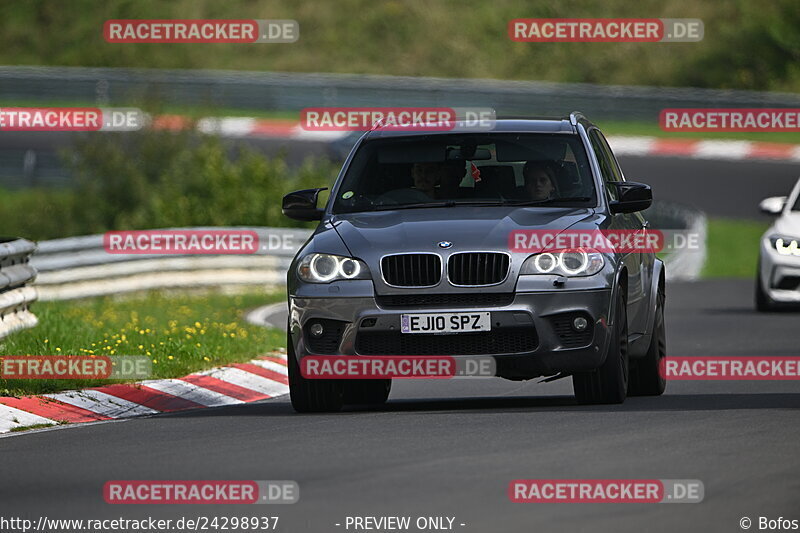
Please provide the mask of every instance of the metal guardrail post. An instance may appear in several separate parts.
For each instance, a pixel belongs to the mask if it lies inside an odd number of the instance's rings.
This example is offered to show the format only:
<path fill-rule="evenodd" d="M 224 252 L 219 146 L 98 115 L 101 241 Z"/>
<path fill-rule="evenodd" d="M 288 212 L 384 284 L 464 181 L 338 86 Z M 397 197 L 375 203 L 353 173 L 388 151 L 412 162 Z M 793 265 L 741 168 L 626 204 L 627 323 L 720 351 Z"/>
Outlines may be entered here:
<path fill-rule="evenodd" d="M 34 326 L 39 322 L 29 308 L 32 303 L 37 300 L 37 291 L 29 285 L 36 277 L 37 271 L 29 262 L 30 255 L 36 250 L 36 245 L 32 242 L 25 239 L 0 239 L 0 339 L 16 331 Z"/>

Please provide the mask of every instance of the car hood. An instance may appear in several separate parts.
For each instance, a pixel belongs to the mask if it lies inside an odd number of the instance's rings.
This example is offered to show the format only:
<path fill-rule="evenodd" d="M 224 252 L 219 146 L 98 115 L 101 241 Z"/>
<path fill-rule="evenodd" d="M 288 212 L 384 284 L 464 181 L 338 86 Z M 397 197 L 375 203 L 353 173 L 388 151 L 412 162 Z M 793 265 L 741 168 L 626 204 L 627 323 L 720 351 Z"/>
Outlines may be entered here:
<path fill-rule="evenodd" d="M 800 238 L 800 211 L 792 211 L 775 220 L 774 228 L 775 232 L 782 235 Z"/>
<path fill-rule="evenodd" d="M 580 222 L 595 216 L 593 209 L 581 208 L 548 208 L 464 206 L 459 207 L 397 210 L 336 215 L 333 224 L 345 244 L 354 256 L 379 255 L 402 252 L 430 252 L 440 250 L 438 243 L 445 241 L 453 243 L 448 252 L 467 251 L 509 251 L 509 237 L 512 231 L 531 229 L 554 231 L 562 231 Z"/>

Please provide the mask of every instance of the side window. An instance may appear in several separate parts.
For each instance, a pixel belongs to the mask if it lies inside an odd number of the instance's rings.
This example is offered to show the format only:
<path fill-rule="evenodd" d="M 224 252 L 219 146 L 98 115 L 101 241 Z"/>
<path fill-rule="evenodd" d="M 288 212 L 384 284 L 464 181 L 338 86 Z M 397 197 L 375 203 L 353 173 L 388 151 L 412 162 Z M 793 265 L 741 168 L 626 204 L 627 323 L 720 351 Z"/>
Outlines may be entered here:
<path fill-rule="evenodd" d="M 615 176 L 615 181 L 625 181 L 624 176 L 614 155 L 606 139 L 599 130 L 595 130 L 601 143 L 603 146 L 608 158 L 612 172 Z"/>
<path fill-rule="evenodd" d="M 618 181 L 614 166 L 604 144 L 603 140 L 597 129 L 592 129 L 589 133 L 589 137 L 592 148 L 597 158 L 607 193 L 608 198 L 612 200 L 617 200 L 617 189 L 609 183 L 611 182 Z"/>

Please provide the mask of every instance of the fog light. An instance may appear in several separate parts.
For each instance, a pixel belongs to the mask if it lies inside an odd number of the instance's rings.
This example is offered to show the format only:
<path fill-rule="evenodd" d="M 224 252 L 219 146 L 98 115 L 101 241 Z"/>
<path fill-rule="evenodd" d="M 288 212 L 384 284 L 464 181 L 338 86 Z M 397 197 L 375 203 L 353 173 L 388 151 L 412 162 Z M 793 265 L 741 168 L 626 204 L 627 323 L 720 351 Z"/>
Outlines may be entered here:
<path fill-rule="evenodd" d="M 572 324 L 573 328 L 577 331 L 584 331 L 588 326 L 588 321 L 583 317 L 579 316 L 574 319 Z"/>
<path fill-rule="evenodd" d="M 312 337 L 318 337 L 322 335 L 324 330 L 323 331 L 323 327 L 321 323 L 315 323 L 310 326 L 309 331 Z"/>

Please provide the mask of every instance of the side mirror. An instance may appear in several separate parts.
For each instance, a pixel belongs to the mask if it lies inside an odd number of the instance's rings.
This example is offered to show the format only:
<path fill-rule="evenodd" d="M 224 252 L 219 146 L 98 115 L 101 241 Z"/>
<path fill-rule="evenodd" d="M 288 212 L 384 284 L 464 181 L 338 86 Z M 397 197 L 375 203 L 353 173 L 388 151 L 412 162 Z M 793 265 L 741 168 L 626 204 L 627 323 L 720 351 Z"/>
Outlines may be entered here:
<path fill-rule="evenodd" d="M 295 191 L 284 196 L 282 202 L 282 211 L 283 215 L 296 220 L 305 221 L 314 221 L 321 220 L 324 212 L 324 210 L 317 208 L 317 201 L 319 193 L 328 188 L 317 188 Z"/>
<path fill-rule="evenodd" d="M 632 182 L 612 182 L 616 187 L 618 194 L 618 200 L 610 202 L 610 207 L 611 213 L 632 213 L 645 210 L 652 205 L 652 191 L 650 186 L 642 183 Z"/>
<path fill-rule="evenodd" d="M 779 215 L 783 210 L 788 199 L 788 197 L 784 196 L 777 197 L 770 197 L 765 199 L 760 202 L 759 207 L 762 212 L 771 215 Z"/>

